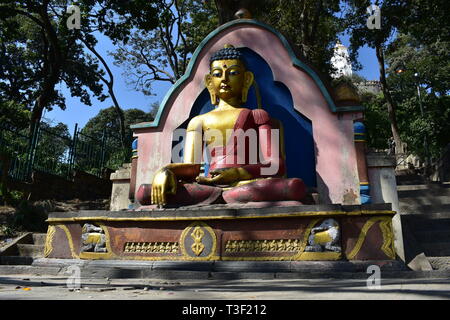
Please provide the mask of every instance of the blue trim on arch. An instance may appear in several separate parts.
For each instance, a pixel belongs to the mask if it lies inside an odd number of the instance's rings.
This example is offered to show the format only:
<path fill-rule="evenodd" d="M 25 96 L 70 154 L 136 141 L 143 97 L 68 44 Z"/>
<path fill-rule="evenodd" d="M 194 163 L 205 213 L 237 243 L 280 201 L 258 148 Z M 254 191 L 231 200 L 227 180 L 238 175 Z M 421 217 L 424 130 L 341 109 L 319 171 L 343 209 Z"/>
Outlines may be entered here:
<path fill-rule="evenodd" d="M 249 48 L 237 48 L 243 53 L 247 68 L 254 73 L 259 86 L 262 103 L 262 108 L 268 112 L 270 116 L 281 121 L 284 129 L 284 134 L 287 174 L 288 177 L 299 177 L 310 187 L 316 187 L 316 175 L 314 145 L 311 121 L 295 110 L 292 96 L 288 88 L 282 83 L 274 80 L 273 74 L 268 63 L 258 54 Z M 195 101 L 188 119 L 178 128 L 186 128 L 189 120 L 196 116 L 213 110 L 214 106 L 211 104 L 209 94 L 206 87 Z M 257 105 L 257 100 L 254 86 L 248 93 L 248 99 L 245 106 L 250 109 L 256 109 Z M 205 164 L 205 171 L 209 167 Z"/>
<path fill-rule="evenodd" d="M 137 129 L 158 127 L 167 103 L 172 95 L 191 75 L 195 64 L 200 53 L 208 42 L 212 40 L 217 35 L 226 29 L 239 25 L 248 25 L 257 26 L 271 32 L 279 38 L 290 56 L 292 64 L 304 70 L 314 81 L 318 86 L 324 97 L 329 107 L 332 112 L 343 111 L 361 111 L 361 106 L 350 107 L 346 107 L 346 110 L 341 110 L 337 108 L 330 94 L 322 81 L 315 71 L 304 62 L 297 58 L 293 50 L 284 36 L 270 26 L 255 20 L 245 19 L 231 21 L 219 27 L 208 35 L 200 44 L 195 51 L 190 61 L 185 74 L 172 86 L 165 96 L 160 106 L 153 122 L 136 124 L 129 126 L 133 129 Z"/>

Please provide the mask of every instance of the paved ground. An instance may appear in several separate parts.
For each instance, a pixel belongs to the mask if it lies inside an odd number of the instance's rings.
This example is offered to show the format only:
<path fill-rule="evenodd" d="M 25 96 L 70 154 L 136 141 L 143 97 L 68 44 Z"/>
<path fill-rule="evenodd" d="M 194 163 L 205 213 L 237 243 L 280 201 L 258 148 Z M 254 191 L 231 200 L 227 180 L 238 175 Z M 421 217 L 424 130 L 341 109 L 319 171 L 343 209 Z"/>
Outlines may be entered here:
<path fill-rule="evenodd" d="M 75 282 L 68 280 L 71 287 L 67 286 L 68 277 L 58 276 L 22 275 L 14 275 L 0 276 L 0 300 L 9 300 L 48 299 L 55 300 L 137 300 L 206 299 L 210 300 L 223 299 L 232 300 L 236 299 L 249 300 L 281 299 L 285 300 L 298 299 L 326 299 L 349 300 L 383 299 L 392 300 L 427 299 L 450 299 L 450 279 L 382 279 L 380 289 L 369 289 L 365 279 L 301 279 L 255 280 L 248 279 L 238 280 L 173 280 L 139 279 L 81 279 L 80 289 L 72 289 Z"/>

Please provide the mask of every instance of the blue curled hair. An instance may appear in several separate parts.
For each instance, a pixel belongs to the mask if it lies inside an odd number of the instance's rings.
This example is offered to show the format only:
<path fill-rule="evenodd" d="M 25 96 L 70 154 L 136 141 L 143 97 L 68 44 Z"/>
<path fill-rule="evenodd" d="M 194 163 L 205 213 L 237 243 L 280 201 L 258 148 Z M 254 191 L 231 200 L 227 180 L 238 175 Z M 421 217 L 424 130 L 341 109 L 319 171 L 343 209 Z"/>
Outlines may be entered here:
<path fill-rule="evenodd" d="M 213 61 L 222 60 L 229 60 L 236 59 L 241 61 L 245 64 L 243 65 L 246 66 L 245 60 L 243 55 L 240 51 L 233 47 L 228 47 L 219 50 L 214 53 L 210 58 L 210 63 L 211 65 Z"/>

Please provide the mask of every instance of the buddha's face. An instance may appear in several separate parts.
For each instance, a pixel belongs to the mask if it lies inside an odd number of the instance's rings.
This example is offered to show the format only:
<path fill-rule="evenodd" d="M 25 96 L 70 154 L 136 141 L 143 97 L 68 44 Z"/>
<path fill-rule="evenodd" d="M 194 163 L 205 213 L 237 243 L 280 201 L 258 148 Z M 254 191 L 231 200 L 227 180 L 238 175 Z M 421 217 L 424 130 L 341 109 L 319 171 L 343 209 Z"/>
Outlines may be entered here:
<path fill-rule="evenodd" d="M 216 94 L 219 99 L 228 100 L 234 98 L 239 98 L 240 100 L 245 84 L 245 74 L 246 70 L 244 65 L 242 61 L 235 59 L 230 60 L 217 60 L 212 62 L 211 67 L 210 75 L 211 83 L 211 88 Z"/>

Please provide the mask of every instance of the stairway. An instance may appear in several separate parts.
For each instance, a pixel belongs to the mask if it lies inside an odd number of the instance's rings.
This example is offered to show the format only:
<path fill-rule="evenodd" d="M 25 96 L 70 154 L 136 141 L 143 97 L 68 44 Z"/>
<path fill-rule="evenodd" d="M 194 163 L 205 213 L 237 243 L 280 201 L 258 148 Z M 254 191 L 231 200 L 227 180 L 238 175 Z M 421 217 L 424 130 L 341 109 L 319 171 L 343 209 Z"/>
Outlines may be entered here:
<path fill-rule="evenodd" d="M 43 257 L 45 244 L 46 234 L 44 233 L 27 233 L 19 238 L 13 243 L 6 248 L 3 248 L 2 252 L 0 252 L 0 265 L 31 265 L 34 259 L 37 258 Z"/>
<path fill-rule="evenodd" d="M 410 255 L 417 254 L 421 252 L 425 254 L 433 269 L 444 270 L 450 270 L 450 183 L 426 183 L 420 176 L 397 176 L 399 202 L 403 231 L 405 242 L 405 250 L 409 245 Z"/>

